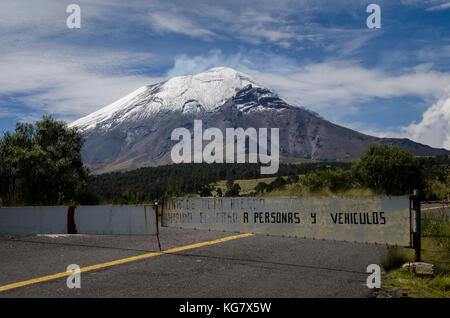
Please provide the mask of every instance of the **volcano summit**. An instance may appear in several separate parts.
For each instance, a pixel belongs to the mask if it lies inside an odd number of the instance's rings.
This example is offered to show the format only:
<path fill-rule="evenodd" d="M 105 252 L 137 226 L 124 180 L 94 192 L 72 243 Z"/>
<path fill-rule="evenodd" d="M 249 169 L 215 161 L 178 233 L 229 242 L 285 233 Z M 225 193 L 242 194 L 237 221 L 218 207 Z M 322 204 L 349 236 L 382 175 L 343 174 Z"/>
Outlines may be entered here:
<path fill-rule="evenodd" d="M 304 108 L 291 105 L 272 91 L 258 83 L 249 76 L 229 68 L 218 67 L 199 74 L 177 77 L 155 84 L 142 87 L 119 100 L 70 124 L 71 127 L 77 126 L 86 138 L 82 152 L 84 163 L 95 173 L 132 169 L 147 166 L 153 166 L 171 163 L 171 150 L 176 142 L 170 139 L 173 129 L 186 128 L 193 134 L 193 124 L 195 120 L 202 120 L 205 129 L 212 127 L 220 129 L 225 136 L 226 128 L 279 128 L 279 153 L 281 161 L 289 159 L 340 160 L 357 158 L 373 143 L 395 145 L 411 151 L 417 156 L 450 154 L 447 150 L 433 148 L 407 139 L 381 138 L 370 136 L 332 123 Z"/>

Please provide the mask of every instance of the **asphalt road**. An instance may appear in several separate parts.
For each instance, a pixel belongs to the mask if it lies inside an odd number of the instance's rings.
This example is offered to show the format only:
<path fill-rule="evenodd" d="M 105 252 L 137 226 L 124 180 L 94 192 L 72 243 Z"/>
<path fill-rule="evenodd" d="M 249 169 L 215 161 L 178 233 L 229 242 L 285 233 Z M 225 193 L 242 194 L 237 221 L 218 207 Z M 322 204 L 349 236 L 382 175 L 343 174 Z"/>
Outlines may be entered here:
<path fill-rule="evenodd" d="M 450 216 L 450 205 L 436 204 L 428 204 L 422 203 L 421 206 L 422 216 L 425 217 L 429 215 L 439 215 L 443 213 L 444 213 Z"/>
<path fill-rule="evenodd" d="M 386 251 L 386 247 L 381 245 L 253 235 L 138 260 L 81 273 L 81 289 L 69 289 L 66 284 L 67 276 L 19 287 L 0 292 L 0 297 L 187 297 L 344 297 L 370 297 L 373 291 L 366 287 L 366 269 L 369 264 L 378 264 Z M 0 236 L 0 287 L 10 284 L 64 272 L 69 264 L 76 264 L 82 267 L 118 260 L 159 250 L 156 237 L 152 236 L 105 236 L 83 235 L 61 235 L 57 236 Z M 160 239 L 163 250 L 236 235 L 236 233 L 165 228 L 161 228 Z"/>

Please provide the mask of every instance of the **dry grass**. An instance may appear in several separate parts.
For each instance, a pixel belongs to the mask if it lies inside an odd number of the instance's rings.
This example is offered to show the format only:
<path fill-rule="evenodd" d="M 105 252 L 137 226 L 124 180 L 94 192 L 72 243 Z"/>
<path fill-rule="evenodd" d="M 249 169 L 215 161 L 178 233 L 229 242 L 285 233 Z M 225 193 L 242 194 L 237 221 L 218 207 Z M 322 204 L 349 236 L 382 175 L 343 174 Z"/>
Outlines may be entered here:
<path fill-rule="evenodd" d="M 369 196 L 376 196 L 381 194 L 375 194 L 371 189 L 354 188 L 343 191 L 333 192 L 327 188 L 316 192 L 311 192 L 303 190 L 298 183 L 296 184 L 286 184 L 283 188 L 268 192 L 264 192 L 262 196 L 333 196 L 358 196 L 362 197 Z M 233 181 L 241 186 L 240 196 L 248 196 L 255 192 L 254 189 L 259 182 L 264 182 L 268 184 L 275 180 L 277 177 L 268 177 L 270 178 L 247 179 L 237 180 Z M 226 191 L 226 179 L 210 185 L 213 187 L 212 195 L 217 196 L 215 189 L 220 188 L 224 194 Z M 287 175 L 282 178 L 287 179 Z M 303 175 L 297 175 L 301 178 Z"/>
<path fill-rule="evenodd" d="M 422 257 L 423 261 L 434 264 L 436 268 L 436 276 L 432 277 L 424 277 L 416 276 L 411 273 L 406 273 L 398 269 L 401 263 L 400 258 L 404 258 L 413 259 L 413 250 L 404 248 L 394 251 L 383 260 L 388 265 L 384 268 L 391 271 L 386 275 L 382 284 L 382 289 L 381 293 L 387 293 L 387 296 L 392 295 L 399 291 L 406 294 L 410 297 L 441 297 L 450 298 L 450 251 L 448 237 L 424 237 L 421 239 Z M 430 215 L 425 218 L 422 229 L 424 234 L 450 235 L 450 218 L 444 213 L 437 215 Z"/>
<path fill-rule="evenodd" d="M 320 191 L 313 192 L 302 190 L 297 184 L 297 190 L 295 195 L 302 196 L 357 196 L 362 197 L 377 196 L 381 195 L 374 193 L 371 189 L 361 188 L 353 188 L 346 190 L 334 192 L 327 188 L 323 189 Z"/>

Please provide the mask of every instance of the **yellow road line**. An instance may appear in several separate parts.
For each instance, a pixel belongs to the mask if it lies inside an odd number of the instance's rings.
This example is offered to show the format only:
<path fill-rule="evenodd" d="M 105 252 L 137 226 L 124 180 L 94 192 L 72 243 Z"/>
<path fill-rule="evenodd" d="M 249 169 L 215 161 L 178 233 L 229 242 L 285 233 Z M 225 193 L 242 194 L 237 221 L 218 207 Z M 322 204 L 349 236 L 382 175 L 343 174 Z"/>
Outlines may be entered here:
<path fill-rule="evenodd" d="M 139 255 L 132 257 L 117 260 L 100 264 L 88 266 L 80 269 L 80 272 L 85 272 L 126 263 L 144 259 L 165 254 L 169 254 L 191 249 L 215 244 L 224 242 L 236 239 L 248 237 L 254 235 L 250 233 L 226 237 L 219 239 L 211 241 L 204 242 L 178 247 L 163 251 L 159 252 L 155 252 Z M 24 286 L 34 284 L 59 278 L 71 275 L 73 271 L 69 272 L 63 272 L 55 274 L 24 281 L 1 286 L 0 287 L 0 292 Z"/>
<path fill-rule="evenodd" d="M 450 208 L 450 206 L 440 206 L 438 207 L 423 208 L 421 209 L 422 211 L 427 210 L 437 209 L 446 208 Z"/>

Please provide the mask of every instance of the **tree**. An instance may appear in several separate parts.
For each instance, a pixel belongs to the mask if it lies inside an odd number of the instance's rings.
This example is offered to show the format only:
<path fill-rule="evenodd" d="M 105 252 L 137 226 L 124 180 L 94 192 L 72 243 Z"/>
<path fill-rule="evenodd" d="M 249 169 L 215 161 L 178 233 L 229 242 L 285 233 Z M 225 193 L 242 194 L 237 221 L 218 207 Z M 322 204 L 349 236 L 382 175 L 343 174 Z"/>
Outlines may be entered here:
<path fill-rule="evenodd" d="M 233 182 L 235 181 L 231 180 L 228 180 L 227 183 L 227 190 L 225 194 L 226 197 L 239 196 L 239 193 L 241 189 L 240 185 Z"/>
<path fill-rule="evenodd" d="M 270 192 L 274 190 L 283 188 L 285 186 L 286 182 L 283 177 L 278 176 L 277 178 L 267 185 L 266 190 L 268 192 Z"/>
<path fill-rule="evenodd" d="M 299 181 L 299 177 L 295 174 L 294 175 L 293 173 L 289 175 L 287 179 L 287 184 L 293 184 L 298 182 Z"/>
<path fill-rule="evenodd" d="M 204 185 L 203 187 L 202 185 L 200 192 L 199 190 L 199 195 L 202 197 L 211 197 L 212 195 L 212 193 L 210 187 L 208 185 Z"/>
<path fill-rule="evenodd" d="M 219 186 L 216 190 L 217 194 L 218 197 L 222 197 L 223 195 L 222 190 Z"/>
<path fill-rule="evenodd" d="M 13 156 L 12 153 L 11 140 L 11 136 L 8 131 L 0 141 L 0 197 L 4 205 L 8 205 L 13 198 L 15 190 L 15 168 L 12 161 Z"/>
<path fill-rule="evenodd" d="M 232 179 L 227 179 L 226 184 L 227 190 L 229 190 L 233 187 L 234 183 L 234 180 Z"/>
<path fill-rule="evenodd" d="M 82 193 L 88 178 L 88 173 L 81 160 L 81 150 L 84 141 L 82 135 L 74 128 L 68 128 L 64 122 L 56 120 L 45 115 L 41 121 L 36 122 L 35 126 L 23 123 L 17 123 L 14 134 L 7 132 L 0 141 L 0 160 L 2 164 L 0 170 L 1 184 L 0 189 L 3 204 L 7 205 L 12 203 L 21 204 L 61 204 L 75 202 L 78 193 Z"/>
<path fill-rule="evenodd" d="M 97 194 L 102 203 L 120 203 L 121 194 L 127 190 L 141 192 L 143 202 L 151 202 L 165 196 L 180 196 L 199 192 L 204 184 L 214 184 L 222 180 L 227 180 L 227 176 L 234 178 L 238 176 L 242 179 L 256 179 L 260 177 L 260 165 L 249 163 L 240 164 L 201 163 L 177 164 L 154 167 L 146 167 L 124 172 L 115 172 L 98 175 L 91 175 L 89 182 L 88 192 Z M 279 173 L 287 176 L 291 174 L 299 175 L 303 175 L 311 171 L 328 167 L 338 167 L 349 169 L 352 163 L 347 162 L 330 162 L 326 164 L 319 162 L 314 163 L 294 164 L 280 164 Z M 222 189 L 222 194 L 226 193 L 227 188 L 225 185 Z"/>
<path fill-rule="evenodd" d="M 263 194 L 268 185 L 266 185 L 268 184 L 264 182 L 260 182 L 255 186 L 254 190 L 258 193 Z"/>
<path fill-rule="evenodd" d="M 385 144 L 379 145 L 372 144 L 368 149 L 361 157 L 361 158 L 352 165 L 352 173 L 360 185 L 368 187 L 379 193 L 385 193 L 389 195 L 398 195 L 410 193 L 416 188 L 422 188 L 422 181 L 420 164 L 418 160 L 413 156 L 411 152 L 401 149 L 395 146 L 391 147 Z"/>

